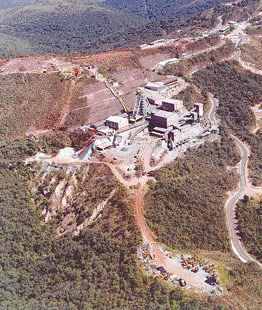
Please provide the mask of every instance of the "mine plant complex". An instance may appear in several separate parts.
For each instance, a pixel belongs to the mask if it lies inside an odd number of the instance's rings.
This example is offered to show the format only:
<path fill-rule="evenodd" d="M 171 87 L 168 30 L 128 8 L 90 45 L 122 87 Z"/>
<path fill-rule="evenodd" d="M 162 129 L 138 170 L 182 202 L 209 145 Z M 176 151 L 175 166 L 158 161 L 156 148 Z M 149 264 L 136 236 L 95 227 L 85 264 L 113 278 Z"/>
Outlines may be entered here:
<path fill-rule="evenodd" d="M 136 94 L 136 100 L 133 111 L 130 111 L 123 101 L 123 112 L 121 115 L 111 116 L 104 120 L 104 124 L 95 124 L 83 126 L 75 129 L 76 132 L 88 132 L 91 136 L 82 150 L 73 155 L 74 157 L 84 161 L 89 159 L 94 150 L 103 151 L 112 148 L 118 148 L 122 149 L 135 143 L 141 133 L 157 138 L 165 143 L 165 148 L 170 151 L 183 145 L 188 146 L 194 141 L 200 140 L 210 134 L 218 132 L 218 126 L 204 120 L 204 108 L 203 103 L 195 103 L 193 108 L 190 112 L 183 106 L 183 101 L 169 98 L 165 96 L 177 82 L 175 78 L 167 83 L 161 82 L 148 83 L 145 87 L 138 88 Z"/>

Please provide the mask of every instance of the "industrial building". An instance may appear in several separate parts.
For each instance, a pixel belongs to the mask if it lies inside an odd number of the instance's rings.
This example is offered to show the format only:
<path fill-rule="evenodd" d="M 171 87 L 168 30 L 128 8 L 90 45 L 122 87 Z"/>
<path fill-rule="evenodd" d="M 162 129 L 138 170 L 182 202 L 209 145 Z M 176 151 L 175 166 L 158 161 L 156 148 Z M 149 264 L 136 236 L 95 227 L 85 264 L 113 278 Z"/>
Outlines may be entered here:
<path fill-rule="evenodd" d="M 120 116 L 112 116 L 108 118 L 107 118 L 105 122 L 105 125 L 112 129 L 116 130 L 117 131 L 128 127 L 129 124 L 128 119 Z"/>
<path fill-rule="evenodd" d="M 204 107 L 203 103 L 195 103 L 194 106 L 194 110 L 198 115 L 200 121 L 204 116 Z"/>
<path fill-rule="evenodd" d="M 171 99 L 164 99 L 162 102 L 162 109 L 165 111 L 172 112 L 176 112 L 180 110 L 183 106 L 183 101 L 179 100 Z"/>
<path fill-rule="evenodd" d="M 188 142 L 196 135 L 195 133 L 199 130 L 199 126 L 197 124 L 192 126 L 190 125 L 183 126 L 179 128 L 175 128 L 172 130 L 168 132 L 168 138 L 169 142 L 172 141 L 173 147 L 176 147 L 184 143 Z"/>
<path fill-rule="evenodd" d="M 166 90 L 167 90 L 167 86 L 162 82 L 149 82 L 145 87 L 146 89 L 158 92 L 162 92 Z"/>
<path fill-rule="evenodd" d="M 228 30 L 229 32 L 230 27 L 228 26 L 226 26 L 220 29 L 218 30 L 220 31 L 218 31 L 220 35 L 225 35 Z"/>
<path fill-rule="evenodd" d="M 167 129 L 169 127 L 177 123 L 179 119 L 179 115 L 176 113 L 169 112 L 161 110 L 157 110 L 151 113 L 150 124 L 153 127 L 158 127 Z"/>
<path fill-rule="evenodd" d="M 99 135 L 104 136 L 108 136 L 113 134 L 114 133 L 114 129 L 112 129 L 107 126 L 100 126 L 96 128 L 98 136 Z"/>
<path fill-rule="evenodd" d="M 182 100 L 166 98 L 161 92 L 169 87 L 165 84 L 177 84 L 176 78 L 165 82 L 148 83 L 146 88 L 138 88 L 136 94 L 136 101 L 133 110 L 128 112 L 125 116 L 111 116 L 106 119 L 104 124 L 96 127 L 86 126 L 79 128 L 82 132 L 91 131 L 91 136 L 78 156 L 81 159 L 88 159 L 94 149 L 103 151 L 109 148 L 124 145 L 128 140 L 128 145 L 133 144 L 135 137 L 148 127 L 148 133 L 152 136 L 163 139 L 167 142 L 167 146 L 169 150 L 190 142 L 199 137 L 201 138 L 212 133 L 211 128 L 204 128 L 201 122 L 204 116 L 204 107 L 202 103 L 195 103 L 194 107 L 191 111 L 187 111 L 184 106 Z M 215 127 L 212 132 L 218 132 Z"/>

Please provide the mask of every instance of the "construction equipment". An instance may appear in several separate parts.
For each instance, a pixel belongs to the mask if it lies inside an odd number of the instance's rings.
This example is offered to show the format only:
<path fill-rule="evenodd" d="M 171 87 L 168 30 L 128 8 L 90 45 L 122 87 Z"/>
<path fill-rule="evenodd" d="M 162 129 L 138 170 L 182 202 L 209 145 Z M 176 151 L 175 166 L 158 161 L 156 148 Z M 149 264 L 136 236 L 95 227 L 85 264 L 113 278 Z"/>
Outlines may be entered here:
<path fill-rule="evenodd" d="M 145 95 L 142 89 L 143 88 L 138 88 L 137 92 L 136 93 L 136 101 L 133 112 L 131 121 L 136 121 L 140 118 L 146 118 L 148 115 L 149 111 L 149 107 L 150 105 L 148 99 Z"/>

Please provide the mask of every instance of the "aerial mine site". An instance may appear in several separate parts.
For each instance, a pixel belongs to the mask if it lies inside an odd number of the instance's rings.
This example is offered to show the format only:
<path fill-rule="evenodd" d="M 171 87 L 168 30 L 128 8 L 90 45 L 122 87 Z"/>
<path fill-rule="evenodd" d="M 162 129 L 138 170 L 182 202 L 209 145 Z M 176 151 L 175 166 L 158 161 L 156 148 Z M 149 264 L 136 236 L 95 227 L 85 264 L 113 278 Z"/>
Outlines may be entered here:
<path fill-rule="evenodd" d="M 33 1 L 0 1 L 0 39 L 3 43 L 0 62 L 1 116 L 0 138 L 2 238 L 3 242 L 1 265 L 4 280 L 0 300 L 0 309 L 255 309 L 261 308 L 262 266 L 261 240 L 262 176 L 262 80 L 261 3 L 257 1 L 190 1 L 186 4 L 150 1 L 129 4 L 125 1 L 75 1 L 50 1 L 46 4 Z M 70 27 L 67 15 L 78 20 Z M 90 23 L 90 29 L 83 28 L 82 21 Z M 27 16 L 33 18 L 28 25 Z M 103 30 L 103 35 L 96 37 Z"/>

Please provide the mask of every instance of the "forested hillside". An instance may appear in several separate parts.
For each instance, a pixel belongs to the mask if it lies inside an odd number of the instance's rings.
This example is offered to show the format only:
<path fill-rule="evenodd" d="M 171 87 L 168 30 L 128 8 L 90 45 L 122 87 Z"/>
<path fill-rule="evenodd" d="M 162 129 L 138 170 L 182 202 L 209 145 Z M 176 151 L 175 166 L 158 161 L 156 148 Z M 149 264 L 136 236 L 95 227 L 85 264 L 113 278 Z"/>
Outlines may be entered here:
<path fill-rule="evenodd" d="M 1 271 L 0 309 L 22 310 L 41 309 L 75 309 L 79 310 L 100 309 L 186 309 L 217 310 L 223 307 L 219 301 L 214 298 L 191 296 L 177 288 L 173 289 L 152 278 L 145 277 L 139 269 L 136 256 L 137 247 L 140 242 L 140 236 L 135 225 L 133 216 L 129 207 L 125 191 L 119 188 L 111 202 L 110 218 L 105 213 L 98 223 L 81 232 L 79 236 L 74 237 L 70 233 L 58 239 L 52 225 L 43 224 L 41 209 L 34 204 L 34 195 L 29 189 L 38 170 L 34 164 L 25 166 L 22 161 L 26 157 L 30 156 L 38 150 L 40 144 L 27 140 L 20 140 L 5 145 L 0 148 L 0 179 L 1 201 L 0 205 L 1 219 L 0 231 L 1 251 L 0 259 Z M 115 222 L 119 222 L 120 232 L 117 236 L 106 231 L 113 211 L 115 215 Z M 93 180 L 94 189 L 102 179 L 97 176 Z M 93 197 L 93 204 L 97 197 Z"/>
<path fill-rule="evenodd" d="M 146 217 L 150 226 L 159 238 L 159 240 L 175 248 L 188 249 L 202 249 L 228 251 L 229 245 L 223 207 L 223 203 L 227 191 L 233 189 L 236 184 L 236 177 L 234 173 L 227 171 L 226 165 L 230 165 L 235 164 L 238 160 L 236 149 L 233 143 L 225 133 L 221 142 L 215 142 L 201 146 L 197 149 L 189 150 L 183 158 L 178 159 L 156 173 L 157 183 L 151 187 L 146 197 L 145 206 Z"/>
<path fill-rule="evenodd" d="M 210 8 L 217 4 L 221 3 L 228 2 L 227 0 L 199 0 L 195 1 L 189 0 L 135 0 L 132 1 L 126 0 L 117 1 L 119 0 L 106 0 L 106 3 L 118 9 L 124 10 L 129 13 L 141 15 L 149 20 L 164 20 L 183 15 L 183 16 L 194 13 L 201 12 Z"/>
<path fill-rule="evenodd" d="M 262 134 L 261 130 L 257 131 L 256 134 L 250 133 L 255 123 L 255 117 L 251 109 L 251 107 L 262 101 L 262 77 L 240 68 L 236 62 L 227 62 L 215 64 L 210 66 L 205 69 L 201 70 L 194 74 L 194 81 L 196 85 L 205 90 L 214 94 L 219 99 L 220 105 L 219 103 L 218 113 L 223 123 L 236 135 L 241 139 L 249 144 L 252 150 L 252 153 L 250 163 L 250 168 L 252 173 L 253 183 L 257 185 L 262 184 L 262 168 L 260 163 L 262 151 Z"/>
<path fill-rule="evenodd" d="M 243 242 L 250 254 L 254 255 L 262 263 L 262 230 L 261 226 L 262 214 L 262 197 L 255 198 L 249 199 L 248 197 L 244 197 L 244 199 L 239 202 L 237 208 L 237 213 L 236 213 L 238 221 L 238 225 L 239 233 Z"/>
<path fill-rule="evenodd" d="M 35 54 L 52 52 L 60 54 L 75 53 L 83 53 L 137 45 L 155 39 L 179 29 L 184 25 L 188 26 L 202 22 L 204 26 L 213 21 L 202 15 L 205 10 L 219 3 L 226 2 L 225 0 L 177 1 L 131 1 L 109 1 L 88 0 L 82 1 L 54 0 L 47 1 L 14 1 L 10 3 L 0 1 L 0 39 L 1 45 L 0 56 Z M 27 6 L 20 5 L 27 4 Z"/>

